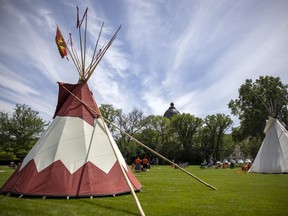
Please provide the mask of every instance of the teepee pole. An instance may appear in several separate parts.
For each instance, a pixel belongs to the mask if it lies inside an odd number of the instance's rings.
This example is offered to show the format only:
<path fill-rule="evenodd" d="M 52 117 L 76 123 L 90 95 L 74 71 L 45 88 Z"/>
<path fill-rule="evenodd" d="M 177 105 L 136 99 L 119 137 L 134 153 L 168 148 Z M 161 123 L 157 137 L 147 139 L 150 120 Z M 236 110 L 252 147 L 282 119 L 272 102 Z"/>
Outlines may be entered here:
<path fill-rule="evenodd" d="M 77 70 L 80 77 L 81 77 L 81 68 L 77 61 L 77 59 L 73 51 L 73 47 L 71 47 L 71 52 L 70 49 L 67 47 L 68 52 Z"/>
<path fill-rule="evenodd" d="M 172 165 L 173 165 L 182 171 L 195 179 L 208 187 L 209 187 L 214 190 L 217 190 L 217 188 L 216 188 L 202 180 L 193 174 L 184 169 L 177 164 L 168 159 L 157 152 L 153 150 L 139 141 L 129 134 L 114 124 L 110 121 L 104 118 L 101 113 L 97 113 L 97 111 L 92 108 L 86 103 L 83 101 L 70 91 L 64 86 L 62 87 L 74 97 L 82 103 L 89 109 L 93 112 L 101 116 L 101 119 L 116 128 L 121 132 L 129 137 L 133 140 L 138 144 L 164 160 Z M 133 191 L 130 192 L 133 194 L 134 190 Z M 135 194 L 136 199 L 138 200 L 136 196 Z M 114 151 L 115 151 L 113 147 L 112 147 Z M 121 163 L 120 166 L 121 168 Z M 125 176 L 126 172 L 124 175 Z M 114 152 L 115 153 L 116 156 L 116 153 Z M 119 163 L 119 160 L 118 161 Z"/>
<path fill-rule="evenodd" d="M 103 21 L 99 32 L 99 33 L 98 37 L 96 41 L 96 45 L 95 43 L 93 54 L 91 63 L 90 63 L 85 72 L 85 78 L 87 73 L 89 76 L 89 73 L 93 64 L 94 61 L 96 61 L 98 56 L 96 56 L 96 51 L 97 53 L 98 44 L 100 39 L 100 35 L 101 36 L 104 25 L 104 23 Z"/>
<path fill-rule="evenodd" d="M 88 80 L 97 66 L 100 61 L 104 55 L 115 39 L 118 33 L 121 28 L 121 24 L 113 36 L 110 40 L 103 48 L 102 50 L 101 48 L 95 59 L 95 62 L 93 59 L 93 62 L 91 64 L 91 69 L 90 67 L 91 73 L 90 71 L 86 79 L 87 80 Z"/>
<path fill-rule="evenodd" d="M 193 174 L 184 169 L 177 164 L 168 159 L 152 149 L 145 145 L 123 130 L 114 124 L 110 121 L 104 118 L 101 113 L 97 113 L 97 111 L 92 108 L 87 104 L 70 91 L 65 87 L 64 86 L 62 87 L 78 100 L 82 103 L 89 109 L 93 112 L 99 115 L 100 115 L 101 119 L 116 128 L 121 132 L 126 135 L 133 140 L 138 144 L 154 154 L 158 156 L 164 160 L 172 165 L 173 165 L 182 171 L 195 179 L 208 187 L 209 187 L 214 190 L 218 190 L 215 187 L 207 183 L 199 178 Z M 134 191 L 133 186 L 131 191 L 132 192 L 130 193 L 135 194 L 135 198 L 134 195 L 133 196 L 136 202 L 138 208 L 141 214 L 140 208 L 141 209 L 142 209 L 140 204 Z M 120 165 L 120 167 L 122 167 L 118 159 L 117 155 L 111 142 L 110 137 L 109 140 L 115 155 Z M 128 178 L 127 184 L 130 186 L 129 183 L 131 184 Z M 124 170 L 122 171 L 124 171 L 123 175 L 126 176 L 126 174 Z M 105 126 L 105 130 L 109 130 L 106 128 Z M 138 202 L 140 207 L 139 209 L 138 204 Z"/>
<path fill-rule="evenodd" d="M 85 16 L 85 24 L 84 39 L 84 56 L 82 68 L 83 68 L 82 71 L 83 76 L 85 79 L 85 71 L 86 55 L 86 47 L 87 31 L 87 18 L 88 20 L 87 16 L 88 18 L 87 12 L 88 14 L 88 8 L 87 8 Z M 79 28 L 80 30 L 80 27 Z"/>
<path fill-rule="evenodd" d="M 164 160 L 172 165 L 173 165 L 182 171 L 189 175 L 195 179 L 208 187 L 209 187 L 214 190 L 217 190 L 217 188 L 216 188 L 202 180 L 193 174 L 182 168 L 182 167 L 168 159 L 152 149 L 142 143 L 138 140 L 134 138 L 134 137 L 127 133 L 117 126 L 108 120 L 106 118 L 105 121 L 109 124 L 110 124 L 119 130 L 124 134 L 133 140 L 138 144 L 151 152 Z"/>
<path fill-rule="evenodd" d="M 132 194 L 137 206 L 139 212 L 141 216 L 145 216 L 145 214 L 137 197 L 133 187 L 121 163 L 120 162 L 119 156 L 116 151 L 112 142 L 111 138 L 108 133 L 108 129 L 105 123 L 105 120 L 100 111 L 100 115 L 104 128 L 105 128 L 105 132 L 109 140 L 111 146 L 113 150 L 115 157 L 116 157 L 120 167 L 122 173 L 130 189 L 131 194 Z"/>
<path fill-rule="evenodd" d="M 63 85 L 62 87 L 75 98 L 84 105 L 95 114 L 99 115 L 100 116 L 103 123 L 104 129 L 105 127 L 105 132 L 109 140 L 109 142 L 113 150 L 115 156 L 118 162 L 122 173 L 129 187 L 131 194 L 132 194 L 135 201 L 138 209 L 141 216 L 145 216 L 145 214 L 137 197 L 133 187 L 123 167 L 120 162 L 119 157 L 112 143 L 111 137 L 108 134 L 108 129 L 105 123 L 105 119 L 106 120 L 102 115 L 102 114 L 97 112 L 97 111 L 92 108 L 86 103 L 74 94 Z"/>

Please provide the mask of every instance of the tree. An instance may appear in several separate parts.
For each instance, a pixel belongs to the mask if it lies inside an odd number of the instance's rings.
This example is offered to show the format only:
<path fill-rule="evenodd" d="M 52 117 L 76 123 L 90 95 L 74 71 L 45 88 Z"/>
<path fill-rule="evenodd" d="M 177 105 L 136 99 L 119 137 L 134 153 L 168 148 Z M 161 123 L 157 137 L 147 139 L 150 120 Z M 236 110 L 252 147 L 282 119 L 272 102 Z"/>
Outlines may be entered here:
<path fill-rule="evenodd" d="M 146 123 L 144 115 L 142 111 L 137 109 L 133 109 L 130 114 L 122 114 L 120 115 L 118 120 L 118 124 L 121 130 L 125 131 L 127 133 L 132 136 L 142 131 Z M 125 158 L 130 158 L 130 160 L 138 154 L 139 154 L 137 147 L 134 143 L 133 145 L 131 138 L 126 135 L 122 133 L 121 132 L 121 136 L 117 142 L 118 146 L 124 157 Z"/>
<path fill-rule="evenodd" d="M 10 139 L 9 122 L 9 117 L 8 113 L 0 112 L 0 147 L 2 150 L 10 146 Z"/>
<path fill-rule="evenodd" d="M 250 157 L 255 158 L 262 143 L 262 140 L 256 139 L 258 138 L 252 137 L 251 136 L 246 139 L 245 139 L 240 142 L 239 141 L 239 145 L 241 149 L 241 150 L 246 157 Z"/>
<path fill-rule="evenodd" d="M 122 110 L 120 109 L 116 109 L 112 106 L 114 105 L 104 104 L 102 104 L 99 108 L 101 113 L 105 119 L 109 120 L 112 123 L 116 123 L 117 119 L 121 116 L 122 112 Z M 111 125 L 107 123 L 107 125 L 110 130 L 114 130 L 114 129 Z"/>
<path fill-rule="evenodd" d="M 221 153 L 221 158 L 224 159 L 222 158 L 227 158 L 232 154 L 235 149 L 236 144 L 235 143 L 233 140 L 232 135 L 233 134 L 227 134 L 225 133 L 223 137 L 223 142 L 221 151 L 220 155 Z"/>
<path fill-rule="evenodd" d="M 170 121 L 168 118 L 161 116 L 157 116 L 151 115 L 147 117 L 146 117 L 144 121 L 146 122 L 144 127 L 141 133 L 137 134 L 138 140 L 140 141 L 155 151 L 161 154 L 163 154 L 167 156 L 167 154 L 163 153 L 163 147 L 165 144 L 166 146 L 169 141 L 170 135 L 169 136 L 170 130 Z M 145 154 L 149 157 L 154 157 L 156 156 L 152 153 L 146 151 Z"/>
<path fill-rule="evenodd" d="M 206 146 L 204 149 L 208 154 L 207 156 L 211 157 L 212 155 L 213 160 L 220 160 L 222 155 L 221 154 L 221 153 L 224 149 L 223 142 L 224 144 L 224 137 L 225 133 L 229 128 L 233 122 L 230 117 L 230 116 L 223 114 L 217 114 L 215 115 L 209 115 L 205 117 L 204 121 L 205 125 L 203 130 L 205 131 L 201 134 L 203 134 L 206 140 Z M 206 158 L 204 159 L 208 159 L 210 158 Z M 224 153 L 223 156 L 225 155 L 226 156 Z"/>
<path fill-rule="evenodd" d="M 173 145 L 177 146 L 175 153 L 175 160 L 185 162 L 189 162 L 193 161 L 198 160 L 195 146 L 194 139 L 197 133 L 198 132 L 202 125 L 202 119 L 194 116 L 195 115 L 187 114 L 183 113 L 183 114 L 174 115 L 171 119 L 171 128 L 174 133 L 175 137 L 174 138 L 175 144 Z"/>
<path fill-rule="evenodd" d="M 278 118 L 287 128 L 288 122 L 288 106 L 287 108 L 288 100 L 288 93 L 287 91 L 288 85 L 284 85 L 278 76 L 277 78 L 270 76 L 261 77 L 254 82 L 250 79 L 247 79 L 244 84 L 240 85 L 238 99 L 231 100 L 228 105 L 231 110 L 231 113 L 239 118 L 240 122 L 240 127 L 233 129 L 233 139 L 240 141 L 245 139 L 251 136 L 260 140 L 264 139 L 263 129 L 264 129 L 266 120 L 269 115 L 274 118 Z"/>
<path fill-rule="evenodd" d="M 0 112 L 0 117 L 1 143 L 2 150 L 5 151 L 5 150 L 9 152 L 13 151 L 17 158 L 21 160 L 25 157 L 29 150 L 32 148 L 40 134 L 44 131 L 45 122 L 38 116 L 39 113 L 33 110 L 29 106 L 24 104 L 23 105 L 17 104 L 11 117 L 10 118 L 8 113 Z"/>

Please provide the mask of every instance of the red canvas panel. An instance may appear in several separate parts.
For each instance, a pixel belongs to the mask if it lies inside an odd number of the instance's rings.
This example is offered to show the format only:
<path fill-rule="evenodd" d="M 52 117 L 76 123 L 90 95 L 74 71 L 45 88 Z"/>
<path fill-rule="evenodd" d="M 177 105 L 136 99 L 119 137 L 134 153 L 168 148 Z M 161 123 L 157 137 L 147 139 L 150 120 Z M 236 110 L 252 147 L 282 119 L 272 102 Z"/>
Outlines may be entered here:
<path fill-rule="evenodd" d="M 119 164 L 116 162 L 108 174 L 107 174 L 89 162 L 84 165 L 73 174 L 72 175 L 60 161 L 55 162 L 45 169 L 38 173 L 33 159 L 20 171 L 16 169 L 14 173 L 6 183 L 0 190 L 3 193 L 13 193 L 26 195 L 43 196 L 61 196 L 65 197 L 67 196 L 74 197 L 97 196 L 102 196 L 118 194 L 130 192 L 130 190 L 120 169 Z M 128 171 L 127 174 L 135 190 L 137 191 L 141 189 L 141 185 L 128 167 Z"/>
<path fill-rule="evenodd" d="M 87 82 L 77 84 L 59 83 L 59 91 L 58 102 L 55 113 L 53 119 L 57 116 L 61 116 L 80 117 L 94 127 L 94 118 L 98 118 L 100 113 L 99 109 L 93 97 L 93 95 L 88 86 Z M 69 91 L 65 90 L 68 89 Z"/>

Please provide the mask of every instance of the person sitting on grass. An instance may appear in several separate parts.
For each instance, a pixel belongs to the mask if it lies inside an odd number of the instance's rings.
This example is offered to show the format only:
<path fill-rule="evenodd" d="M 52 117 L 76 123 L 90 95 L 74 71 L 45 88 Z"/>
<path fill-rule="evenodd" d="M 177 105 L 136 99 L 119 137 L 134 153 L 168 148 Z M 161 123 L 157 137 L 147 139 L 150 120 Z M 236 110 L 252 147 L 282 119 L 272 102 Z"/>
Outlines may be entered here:
<path fill-rule="evenodd" d="M 250 168 L 251 167 L 250 163 L 245 163 L 242 167 L 242 171 L 247 172 Z"/>
<path fill-rule="evenodd" d="M 207 164 L 206 159 L 203 159 L 205 160 L 201 163 L 200 167 L 201 169 L 205 169 L 205 167 Z"/>
<path fill-rule="evenodd" d="M 208 167 L 208 168 L 213 166 L 214 164 L 213 160 L 210 160 L 210 161 L 207 167 Z"/>
<path fill-rule="evenodd" d="M 135 159 L 135 170 L 136 172 L 140 172 L 142 170 L 141 165 L 142 160 L 141 160 L 139 156 Z"/>
<path fill-rule="evenodd" d="M 149 167 L 148 168 L 149 163 L 149 159 L 148 161 L 147 157 L 143 157 L 145 158 L 142 160 L 143 165 L 143 169 L 141 170 L 146 171 Z"/>

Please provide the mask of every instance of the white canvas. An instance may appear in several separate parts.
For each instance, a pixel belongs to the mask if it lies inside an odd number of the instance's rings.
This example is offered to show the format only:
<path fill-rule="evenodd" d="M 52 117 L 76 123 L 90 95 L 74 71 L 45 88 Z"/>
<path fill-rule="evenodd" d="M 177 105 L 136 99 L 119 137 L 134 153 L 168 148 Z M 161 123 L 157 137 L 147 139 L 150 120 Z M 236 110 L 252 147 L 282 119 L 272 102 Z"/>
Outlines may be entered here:
<path fill-rule="evenodd" d="M 21 166 L 20 171 L 30 160 L 34 159 L 38 173 L 59 159 L 72 174 L 87 162 L 91 162 L 103 171 L 103 172 L 108 173 L 115 163 L 117 159 L 110 144 L 113 145 L 120 162 L 125 169 L 126 167 L 126 163 L 107 127 L 102 121 L 101 118 L 95 120 L 95 128 L 82 119 L 73 117 L 61 117 L 57 116 L 51 124 L 45 133 L 34 146 L 25 158 Z"/>
<path fill-rule="evenodd" d="M 267 132 L 264 140 L 250 169 L 249 172 L 264 173 L 288 173 L 288 132 L 278 120 L 270 117 L 266 125 L 264 132 Z"/>

